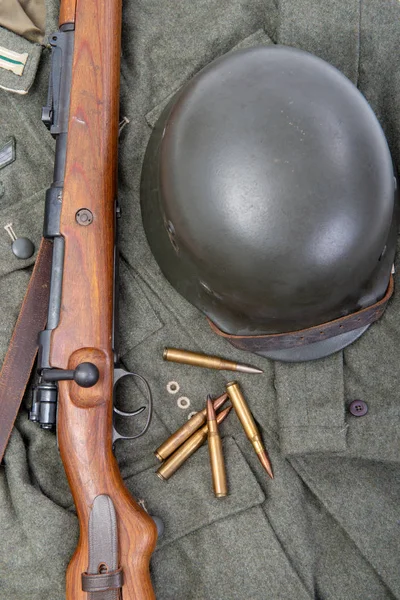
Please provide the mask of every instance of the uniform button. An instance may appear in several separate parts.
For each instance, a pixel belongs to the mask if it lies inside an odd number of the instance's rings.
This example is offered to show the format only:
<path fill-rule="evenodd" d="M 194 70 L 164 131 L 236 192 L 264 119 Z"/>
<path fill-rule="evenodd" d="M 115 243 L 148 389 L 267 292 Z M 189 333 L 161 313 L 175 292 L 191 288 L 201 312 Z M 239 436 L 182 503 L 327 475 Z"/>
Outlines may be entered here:
<path fill-rule="evenodd" d="M 34 253 L 35 249 L 33 242 L 29 238 L 23 237 L 18 238 L 13 228 L 12 223 L 9 223 L 3 227 L 7 232 L 12 240 L 12 251 L 17 258 L 22 259 L 27 259 L 31 257 Z"/>
<path fill-rule="evenodd" d="M 25 237 L 22 237 L 15 240 L 12 245 L 12 251 L 17 258 L 22 259 L 27 259 L 31 257 L 34 253 L 35 249 L 33 242 L 29 239 Z"/>
<path fill-rule="evenodd" d="M 362 400 L 355 400 L 349 405 L 349 410 L 352 415 L 356 417 L 360 417 L 365 415 L 368 411 L 368 407 L 367 403 Z"/>

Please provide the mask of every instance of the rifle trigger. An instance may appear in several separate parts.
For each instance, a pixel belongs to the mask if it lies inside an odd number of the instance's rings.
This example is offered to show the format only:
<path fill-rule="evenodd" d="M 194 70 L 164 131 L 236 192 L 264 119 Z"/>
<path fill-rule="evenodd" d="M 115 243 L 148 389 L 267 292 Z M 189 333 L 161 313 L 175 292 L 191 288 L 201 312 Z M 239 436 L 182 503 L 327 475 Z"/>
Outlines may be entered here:
<path fill-rule="evenodd" d="M 137 415 L 144 411 L 146 407 L 144 406 L 143 406 L 136 410 L 132 412 L 128 412 L 122 411 L 121 410 L 114 406 L 113 409 L 114 412 L 119 415 L 125 417 L 132 417 Z"/>

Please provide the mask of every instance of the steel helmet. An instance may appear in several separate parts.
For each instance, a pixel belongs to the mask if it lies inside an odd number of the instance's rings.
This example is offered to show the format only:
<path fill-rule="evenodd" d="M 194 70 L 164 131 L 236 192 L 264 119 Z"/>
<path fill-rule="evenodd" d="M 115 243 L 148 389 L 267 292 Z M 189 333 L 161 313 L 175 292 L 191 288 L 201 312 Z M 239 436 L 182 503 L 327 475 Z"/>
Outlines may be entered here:
<path fill-rule="evenodd" d="M 393 290 L 392 268 L 396 241 L 395 194 L 396 182 L 389 149 L 383 132 L 370 106 L 354 85 L 332 65 L 306 52 L 283 46 L 269 46 L 232 52 L 206 66 L 172 99 L 157 122 L 147 148 L 142 171 L 141 200 L 143 222 L 150 247 L 164 275 L 181 294 L 208 316 L 212 328 L 236 346 L 275 359 L 293 361 L 321 358 L 339 350 L 356 340 L 383 312 Z"/>

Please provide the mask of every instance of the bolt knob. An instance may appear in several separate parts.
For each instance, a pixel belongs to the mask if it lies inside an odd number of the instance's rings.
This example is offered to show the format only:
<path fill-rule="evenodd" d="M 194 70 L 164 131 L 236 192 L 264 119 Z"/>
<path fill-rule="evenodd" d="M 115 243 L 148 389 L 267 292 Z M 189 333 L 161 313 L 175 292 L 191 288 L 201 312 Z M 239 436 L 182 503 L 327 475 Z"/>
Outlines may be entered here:
<path fill-rule="evenodd" d="M 100 375 L 97 366 L 92 363 L 88 362 L 83 362 L 77 366 L 74 372 L 73 378 L 76 383 L 80 386 L 86 388 L 92 387 L 96 384 L 99 379 Z"/>

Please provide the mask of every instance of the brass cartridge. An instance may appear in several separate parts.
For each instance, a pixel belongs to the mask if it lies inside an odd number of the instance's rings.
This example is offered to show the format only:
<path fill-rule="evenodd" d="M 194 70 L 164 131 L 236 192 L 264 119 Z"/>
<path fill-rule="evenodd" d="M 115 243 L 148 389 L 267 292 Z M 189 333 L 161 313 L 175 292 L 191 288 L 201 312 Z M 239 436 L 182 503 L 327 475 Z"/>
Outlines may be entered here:
<path fill-rule="evenodd" d="M 225 370 L 238 371 L 246 373 L 263 373 L 263 371 L 257 368 L 247 365 L 224 359 L 217 357 L 175 348 L 165 348 L 163 355 L 164 360 L 206 368 L 221 370 Z"/>
<path fill-rule="evenodd" d="M 158 477 L 164 480 L 168 480 L 185 461 L 206 441 L 208 434 L 208 425 L 206 424 L 197 431 L 164 462 L 159 468 L 156 473 Z M 227 417 L 232 407 L 231 405 L 217 414 L 217 422 L 220 424 Z"/>
<path fill-rule="evenodd" d="M 234 381 L 227 384 L 226 389 L 233 406 L 248 438 L 252 444 L 255 451 L 261 463 L 271 478 L 273 478 L 273 474 L 271 464 L 267 453 L 263 444 L 262 439 L 250 410 L 237 382 Z"/>
<path fill-rule="evenodd" d="M 214 492 L 216 497 L 225 497 L 228 493 L 225 466 L 221 439 L 219 434 L 215 411 L 211 399 L 207 398 L 207 414 L 208 436 L 208 443 L 210 462 Z"/>
<path fill-rule="evenodd" d="M 168 457 L 180 446 L 196 431 L 206 422 L 206 409 L 201 410 L 194 415 L 182 426 L 157 448 L 155 452 L 156 457 L 161 461 L 166 459 Z M 213 401 L 214 410 L 217 410 L 224 404 L 228 397 L 228 393 L 224 393 Z"/>

